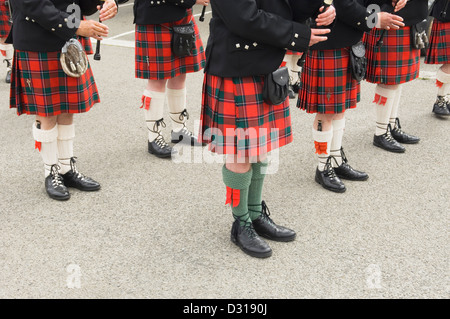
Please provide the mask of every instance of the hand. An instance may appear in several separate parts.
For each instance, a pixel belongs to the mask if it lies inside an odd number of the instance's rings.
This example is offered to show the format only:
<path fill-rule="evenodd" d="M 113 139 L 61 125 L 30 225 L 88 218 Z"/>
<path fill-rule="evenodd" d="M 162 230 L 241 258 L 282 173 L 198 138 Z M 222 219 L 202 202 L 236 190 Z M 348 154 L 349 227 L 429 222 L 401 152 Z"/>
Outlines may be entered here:
<path fill-rule="evenodd" d="M 105 0 L 103 6 L 97 6 L 97 9 L 100 10 L 99 14 L 99 18 L 102 22 L 112 18 L 116 15 L 118 11 L 117 6 L 114 0 Z"/>
<path fill-rule="evenodd" d="M 208 6 L 208 5 L 210 1 L 211 0 L 196 0 L 196 4 L 199 4 L 204 6 Z"/>
<path fill-rule="evenodd" d="M 311 36 L 309 46 L 312 46 L 320 42 L 325 41 L 328 39 L 326 36 L 322 36 L 322 35 L 330 33 L 332 31 L 329 29 L 311 29 Z"/>
<path fill-rule="evenodd" d="M 395 9 L 394 8 L 394 12 L 398 12 L 400 10 L 405 7 L 408 1 L 409 0 L 394 0 L 393 2 L 392 0 L 392 5 Z"/>
<path fill-rule="evenodd" d="M 87 37 L 92 37 L 98 40 L 102 40 L 102 37 L 106 37 L 108 35 L 108 31 L 109 31 L 107 26 L 99 22 L 92 20 L 80 20 L 80 25 L 76 32 L 77 35 Z"/>
<path fill-rule="evenodd" d="M 336 11 L 334 7 L 335 6 L 330 6 L 325 12 L 320 14 L 315 21 L 317 26 L 327 26 L 331 24 L 332 24 L 336 17 Z M 321 7 L 319 12 L 323 12 L 324 8 L 325 7 Z"/>
<path fill-rule="evenodd" d="M 395 15 L 385 12 L 381 12 L 379 13 L 378 14 L 378 22 L 376 27 L 379 28 L 388 30 L 393 29 L 401 29 L 399 28 L 406 26 L 403 22 L 403 18 L 399 16 Z"/>

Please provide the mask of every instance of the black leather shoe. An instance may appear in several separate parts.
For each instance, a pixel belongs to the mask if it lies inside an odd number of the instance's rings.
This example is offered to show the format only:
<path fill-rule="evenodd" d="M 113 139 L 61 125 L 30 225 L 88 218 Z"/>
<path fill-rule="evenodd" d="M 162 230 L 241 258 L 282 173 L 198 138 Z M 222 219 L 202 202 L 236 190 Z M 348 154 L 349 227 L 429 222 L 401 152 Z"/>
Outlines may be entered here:
<path fill-rule="evenodd" d="M 173 148 L 165 142 L 164 138 L 160 135 L 155 140 L 151 142 L 149 140 L 148 145 L 148 152 L 160 158 L 170 158 L 174 152 Z"/>
<path fill-rule="evenodd" d="M 331 160 L 332 156 L 329 156 L 325 165 L 324 171 L 320 171 L 318 168 L 316 169 L 315 180 L 318 183 L 323 187 L 328 190 L 339 193 L 342 193 L 346 191 L 346 187 L 345 186 L 336 174 L 331 164 Z"/>
<path fill-rule="evenodd" d="M 289 99 L 294 99 L 295 97 L 295 93 L 291 85 L 289 85 L 288 89 L 288 93 Z"/>
<path fill-rule="evenodd" d="M 178 132 L 171 131 L 171 142 L 174 143 L 184 143 L 189 144 L 192 146 L 203 146 L 207 145 L 203 143 L 199 143 L 197 137 L 185 127 L 184 127 Z"/>
<path fill-rule="evenodd" d="M 438 96 L 436 101 L 434 105 L 433 104 L 433 108 L 432 112 L 436 115 L 440 117 L 446 117 L 450 116 L 450 102 L 446 97 L 442 96 Z"/>
<path fill-rule="evenodd" d="M 353 169 L 349 164 L 342 147 L 341 146 L 341 151 L 340 149 L 342 159 L 342 163 L 339 167 L 334 167 L 334 170 L 336 174 L 339 178 L 348 180 L 357 181 L 364 181 L 368 179 L 368 174 L 364 172 Z"/>
<path fill-rule="evenodd" d="M 96 191 L 100 189 L 100 184 L 94 180 L 79 173 L 75 165 L 77 159 L 74 157 L 70 158 L 71 170 L 61 176 L 66 187 L 71 187 L 76 188 L 82 191 Z"/>
<path fill-rule="evenodd" d="M 11 83 L 11 70 L 8 70 L 6 75 L 5 82 L 7 83 Z"/>
<path fill-rule="evenodd" d="M 300 81 L 297 81 L 296 83 L 292 85 L 292 89 L 294 92 L 294 93 L 298 94 L 300 87 Z"/>
<path fill-rule="evenodd" d="M 388 128 L 386 133 L 379 136 L 374 135 L 373 141 L 373 145 L 383 149 L 390 152 L 399 153 L 403 153 L 405 152 L 405 148 L 392 137 L 390 125 L 388 125 Z"/>
<path fill-rule="evenodd" d="M 50 198 L 62 201 L 70 199 L 70 194 L 67 188 L 63 183 L 63 180 L 59 172 L 59 167 L 56 165 L 52 165 L 50 170 L 50 174 L 45 178 L 45 187 L 46 191 Z"/>
<path fill-rule="evenodd" d="M 408 134 L 401 130 L 401 126 L 400 123 L 399 118 L 396 118 L 395 126 L 393 130 L 392 128 L 391 134 L 394 139 L 400 143 L 407 144 L 415 144 L 419 143 L 420 139 L 419 137 Z"/>
<path fill-rule="evenodd" d="M 252 221 L 253 226 L 257 234 L 262 237 L 272 240 L 282 242 L 287 242 L 295 240 L 296 235 L 295 231 L 282 226 L 276 225 L 270 217 L 270 212 L 263 200 L 261 204 L 262 206 L 262 211 L 261 216 L 256 219 Z"/>
<path fill-rule="evenodd" d="M 231 241 L 239 247 L 243 251 L 247 254 L 253 257 L 260 258 L 266 258 L 272 256 L 272 250 L 268 244 L 258 236 L 253 227 L 251 223 L 247 225 L 243 226 L 240 225 L 239 220 L 236 219 L 232 225 L 231 234 Z"/>

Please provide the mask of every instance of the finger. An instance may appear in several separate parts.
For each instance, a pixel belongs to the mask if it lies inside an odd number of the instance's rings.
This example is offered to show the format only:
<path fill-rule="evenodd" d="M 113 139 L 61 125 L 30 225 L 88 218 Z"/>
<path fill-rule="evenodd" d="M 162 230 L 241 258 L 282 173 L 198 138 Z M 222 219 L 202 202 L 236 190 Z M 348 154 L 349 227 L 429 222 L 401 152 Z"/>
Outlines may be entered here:
<path fill-rule="evenodd" d="M 330 33 L 332 31 L 329 29 L 311 29 L 312 34 L 317 35 L 322 35 Z"/>

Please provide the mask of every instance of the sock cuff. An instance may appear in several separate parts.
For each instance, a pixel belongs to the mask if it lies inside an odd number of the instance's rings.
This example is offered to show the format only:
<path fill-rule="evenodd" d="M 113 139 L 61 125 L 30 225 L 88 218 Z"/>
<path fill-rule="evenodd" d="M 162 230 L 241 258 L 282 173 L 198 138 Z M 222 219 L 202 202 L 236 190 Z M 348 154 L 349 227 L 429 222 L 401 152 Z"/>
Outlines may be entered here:
<path fill-rule="evenodd" d="M 375 89 L 375 94 L 387 98 L 394 98 L 398 91 L 400 87 L 399 87 L 396 89 L 395 90 L 389 89 L 384 88 L 378 85 L 377 85 Z"/>
<path fill-rule="evenodd" d="M 179 89 L 172 89 L 168 88 L 166 89 L 167 93 L 168 96 L 179 97 L 183 97 L 185 96 L 187 91 L 185 86 L 185 88 Z"/>
<path fill-rule="evenodd" d="M 151 91 L 146 89 L 145 91 L 144 89 L 143 95 L 152 99 L 165 99 L 166 94 L 165 92 L 161 92 Z"/>
<path fill-rule="evenodd" d="M 312 131 L 312 133 L 314 141 L 321 142 L 328 142 L 332 140 L 333 134 L 333 130 L 325 131 L 319 131 L 313 128 Z"/>
<path fill-rule="evenodd" d="M 449 84 L 450 82 L 450 74 L 443 72 L 442 69 L 438 69 L 437 73 L 436 74 L 436 79 L 440 82 L 444 83 L 445 84 Z"/>
<path fill-rule="evenodd" d="M 265 174 L 265 170 L 268 166 L 268 163 L 266 159 L 265 161 L 263 161 L 255 163 L 252 164 L 252 171 L 253 171 L 252 175 L 252 179 L 259 179 L 264 178 Z"/>
<path fill-rule="evenodd" d="M 75 129 L 74 124 L 66 125 L 65 125 L 58 124 L 58 140 L 70 140 L 74 138 L 75 136 Z"/>
<path fill-rule="evenodd" d="M 32 127 L 33 133 L 33 138 L 38 142 L 48 143 L 56 141 L 58 136 L 58 124 L 55 125 L 52 129 L 48 130 L 38 129 L 35 124 L 34 122 Z"/>
<path fill-rule="evenodd" d="M 238 190 L 246 189 L 250 186 L 251 182 L 252 174 L 253 176 L 252 167 L 248 172 L 244 173 L 235 173 L 227 169 L 225 165 L 223 165 L 222 172 L 223 181 L 226 186 L 231 188 L 234 189 L 240 189 Z"/>
<path fill-rule="evenodd" d="M 345 117 L 339 120 L 333 120 L 332 122 L 333 130 L 341 130 L 345 128 L 346 121 Z"/>

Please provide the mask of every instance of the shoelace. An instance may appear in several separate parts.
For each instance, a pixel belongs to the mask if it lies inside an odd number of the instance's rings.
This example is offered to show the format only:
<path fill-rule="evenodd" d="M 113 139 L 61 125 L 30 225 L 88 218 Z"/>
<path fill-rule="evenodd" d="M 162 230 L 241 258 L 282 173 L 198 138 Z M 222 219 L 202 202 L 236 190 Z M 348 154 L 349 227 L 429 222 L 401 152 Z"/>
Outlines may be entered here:
<path fill-rule="evenodd" d="M 391 133 L 392 129 L 390 124 L 389 123 L 387 128 L 386 135 L 386 140 L 391 143 L 393 143 L 397 141 L 392 137 Z"/>
<path fill-rule="evenodd" d="M 85 179 L 85 176 L 78 171 L 76 165 L 76 161 L 77 157 L 71 157 L 70 160 L 70 164 L 71 170 L 75 173 L 77 178 L 80 179 Z"/>
<path fill-rule="evenodd" d="M 446 108 L 449 103 L 450 105 L 450 98 L 446 96 L 445 96 L 438 98 L 437 103 L 438 107 L 442 108 Z"/>
<path fill-rule="evenodd" d="M 165 141 L 163 136 L 161 134 L 159 127 L 161 127 L 165 128 L 166 126 L 165 122 L 164 121 L 162 117 L 160 120 L 154 121 L 154 122 L 153 129 L 147 128 L 152 132 L 158 134 L 158 135 L 154 141 L 160 148 L 165 148 L 169 146 L 169 144 Z M 146 121 L 149 122 L 153 122 L 153 121 Z"/>
<path fill-rule="evenodd" d="M 63 186 L 63 180 L 59 172 L 60 168 L 57 164 L 53 164 L 50 169 L 50 173 L 52 181 L 52 185 L 55 187 Z"/>
<path fill-rule="evenodd" d="M 273 220 L 270 217 L 270 211 L 266 204 L 264 200 L 261 202 L 262 210 L 262 215 L 265 220 L 272 224 L 273 224 Z"/>
<path fill-rule="evenodd" d="M 337 178 L 337 176 L 332 166 L 331 160 L 332 158 L 336 161 L 333 156 L 329 156 L 325 164 L 324 170 L 325 174 L 328 178 L 333 179 Z"/>

